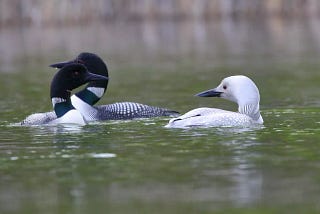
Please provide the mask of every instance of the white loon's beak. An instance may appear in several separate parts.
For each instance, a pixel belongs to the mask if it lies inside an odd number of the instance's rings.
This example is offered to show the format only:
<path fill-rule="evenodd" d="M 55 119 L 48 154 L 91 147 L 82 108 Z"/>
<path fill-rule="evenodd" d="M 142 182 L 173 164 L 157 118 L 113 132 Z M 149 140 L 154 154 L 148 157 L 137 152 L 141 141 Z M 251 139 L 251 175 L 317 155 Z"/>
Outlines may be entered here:
<path fill-rule="evenodd" d="M 205 97 L 220 97 L 223 92 L 218 91 L 215 87 L 214 89 L 207 90 L 199 93 L 194 96 Z"/>

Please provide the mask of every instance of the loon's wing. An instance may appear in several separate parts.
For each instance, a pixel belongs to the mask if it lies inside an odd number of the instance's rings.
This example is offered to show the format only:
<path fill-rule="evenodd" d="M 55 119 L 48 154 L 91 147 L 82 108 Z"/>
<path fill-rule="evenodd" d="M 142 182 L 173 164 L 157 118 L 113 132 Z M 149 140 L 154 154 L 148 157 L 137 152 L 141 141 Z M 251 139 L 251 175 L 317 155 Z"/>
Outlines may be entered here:
<path fill-rule="evenodd" d="M 179 120 L 183 120 L 194 117 L 205 116 L 212 114 L 219 113 L 224 113 L 229 112 L 229 111 L 213 108 L 201 107 L 203 108 L 199 108 L 191 110 L 188 112 L 176 118 L 171 119 L 171 123 L 172 122 Z"/>
<path fill-rule="evenodd" d="M 248 116 L 237 112 L 233 112 L 219 109 L 211 108 L 199 108 L 190 111 L 183 115 L 179 117 L 171 119 L 165 127 L 170 128 L 177 128 L 200 127 L 200 126 L 207 127 L 219 127 L 226 126 L 230 127 L 239 126 L 243 127 L 244 126 L 249 126 L 254 123 L 252 119 Z"/>
<path fill-rule="evenodd" d="M 28 116 L 19 124 L 23 125 L 41 125 L 46 124 L 56 119 L 57 119 L 57 117 L 54 111 L 50 112 L 40 113 L 35 113 Z"/>
<path fill-rule="evenodd" d="M 222 115 L 226 113 L 232 113 L 232 112 L 224 110 L 213 108 L 201 107 L 203 108 L 200 108 L 194 109 L 184 114 L 179 117 L 171 119 L 167 125 L 164 127 L 182 127 L 195 126 L 201 124 L 205 124 L 208 118 L 212 115 Z"/>
<path fill-rule="evenodd" d="M 178 116 L 180 112 L 173 111 L 168 109 L 152 106 L 150 106 L 138 103 L 130 102 L 119 102 L 121 103 L 116 103 L 105 105 L 95 106 L 98 111 L 98 116 L 99 120 L 122 120 L 140 118 L 148 118 L 152 117 L 169 116 Z"/>

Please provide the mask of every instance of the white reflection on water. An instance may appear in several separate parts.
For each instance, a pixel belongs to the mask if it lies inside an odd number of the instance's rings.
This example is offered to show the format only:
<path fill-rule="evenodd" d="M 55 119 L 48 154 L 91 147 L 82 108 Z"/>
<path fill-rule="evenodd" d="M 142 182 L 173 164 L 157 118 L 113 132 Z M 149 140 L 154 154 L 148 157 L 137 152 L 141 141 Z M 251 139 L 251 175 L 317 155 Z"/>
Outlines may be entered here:
<path fill-rule="evenodd" d="M 189 136 L 191 137 L 216 135 L 226 137 L 231 137 L 235 135 L 236 134 L 255 133 L 255 131 L 263 130 L 266 126 L 258 125 L 260 126 L 248 127 L 204 127 L 198 128 L 200 127 L 195 127 L 179 129 L 168 129 L 168 131 L 175 133 L 180 136 Z"/>
<path fill-rule="evenodd" d="M 72 124 L 64 124 L 62 125 L 60 124 L 56 126 L 47 126 L 51 128 L 48 130 L 50 130 L 56 134 L 66 133 L 71 134 L 81 133 L 83 132 L 83 128 L 84 126 Z"/>
<path fill-rule="evenodd" d="M 19 123 L 12 123 L 6 126 L 11 127 L 29 127 L 35 134 L 35 136 L 42 136 L 49 133 L 53 133 L 57 134 L 66 133 L 72 134 L 79 133 L 83 132 L 84 128 L 85 127 L 80 125 L 74 124 L 66 124 L 48 125 L 37 125 L 23 126 Z"/>
<path fill-rule="evenodd" d="M 21 159 L 27 160 L 28 159 L 55 159 L 59 158 L 68 159 L 82 159 L 93 158 L 104 159 L 113 158 L 117 157 L 117 155 L 113 153 L 87 153 L 78 155 L 76 154 L 70 154 L 58 152 L 57 153 L 46 155 L 38 155 L 34 154 L 30 155 L 31 156 L 25 155 L 20 157 L 16 156 L 12 156 L 8 158 L 12 161 L 15 161 Z"/>
<path fill-rule="evenodd" d="M 97 158 L 111 158 L 116 157 L 116 154 L 110 153 L 92 153 L 87 155 L 90 157 Z"/>
<path fill-rule="evenodd" d="M 254 148 L 260 146 L 259 134 L 267 128 L 263 126 L 257 127 L 224 127 L 214 128 L 210 127 L 204 128 L 174 129 L 167 129 L 168 132 L 181 138 L 181 139 L 190 138 L 190 140 L 197 143 L 198 147 L 211 146 L 207 144 L 218 144 L 218 148 L 224 148 L 221 150 L 230 152 L 230 156 L 232 159 L 222 157 L 215 157 L 216 151 L 212 151 L 212 156 L 209 156 L 208 159 L 216 159 L 217 162 L 222 161 L 230 162 L 227 166 L 221 168 L 216 166 L 209 165 L 202 173 L 202 179 L 217 180 L 223 177 L 225 180 L 230 182 L 230 186 L 219 187 L 210 185 L 204 188 L 197 188 L 193 189 L 188 187 L 184 187 L 184 192 L 189 195 L 189 200 L 196 201 L 206 201 L 212 200 L 219 201 L 230 200 L 235 204 L 241 206 L 255 203 L 260 200 L 265 190 L 264 188 L 263 171 L 256 166 L 253 160 L 261 158 L 262 154 L 254 150 Z M 207 164 L 200 159 L 196 161 L 200 167 Z M 197 155 L 197 151 L 186 150 L 192 155 Z M 195 141 L 198 137 L 199 141 Z"/>

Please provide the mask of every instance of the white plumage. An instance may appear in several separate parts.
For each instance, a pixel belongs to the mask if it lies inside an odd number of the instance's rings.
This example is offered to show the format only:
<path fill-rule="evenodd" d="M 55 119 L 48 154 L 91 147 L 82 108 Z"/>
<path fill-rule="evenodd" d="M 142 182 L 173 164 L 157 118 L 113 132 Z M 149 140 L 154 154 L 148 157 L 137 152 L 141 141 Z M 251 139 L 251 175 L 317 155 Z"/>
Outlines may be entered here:
<path fill-rule="evenodd" d="M 236 76 L 231 76 L 224 79 L 222 81 L 218 87 L 197 94 L 197 96 L 206 97 L 219 97 L 238 103 L 238 112 L 234 112 L 213 108 L 198 108 L 190 111 L 179 117 L 171 119 L 165 127 L 172 128 L 184 128 L 197 126 L 210 127 L 217 127 L 226 126 L 230 127 L 239 126 L 248 126 L 260 124 L 263 124 L 263 120 L 259 110 L 260 95 L 258 89 L 253 81 L 245 76 L 240 75 Z"/>
<path fill-rule="evenodd" d="M 79 111 L 75 109 L 73 109 L 64 114 L 63 116 L 53 120 L 48 123 L 48 125 L 66 124 L 70 124 L 85 125 L 87 124 L 87 122 Z"/>

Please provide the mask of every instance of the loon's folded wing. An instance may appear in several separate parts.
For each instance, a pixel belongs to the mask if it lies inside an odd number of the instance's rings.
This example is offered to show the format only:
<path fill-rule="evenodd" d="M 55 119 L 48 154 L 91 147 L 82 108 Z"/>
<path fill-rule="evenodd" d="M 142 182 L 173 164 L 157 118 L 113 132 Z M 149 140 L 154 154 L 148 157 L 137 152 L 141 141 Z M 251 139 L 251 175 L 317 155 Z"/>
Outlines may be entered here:
<path fill-rule="evenodd" d="M 130 102 L 118 102 L 120 103 L 115 103 L 106 105 L 102 105 L 95 107 L 98 111 L 98 116 L 99 120 L 122 120 L 140 118 L 148 118 L 152 117 L 169 116 L 178 116 L 179 114 L 178 112 L 163 108 L 152 106 L 150 106 L 138 103 Z"/>
<path fill-rule="evenodd" d="M 176 128 L 182 127 L 186 127 L 197 126 L 205 124 L 207 124 L 207 121 L 210 121 L 210 117 L 212 116 L 223 115 L 227 113 L 232 113 L 232 112 L 224 110 L 213 108 L 201 107 L 203 108 L 200 108 L 194 109 L 176 118 L 171 119 L 169 122 L 165 127 L 169 128 L 172 127 L 178 127 Z"/>
<path fill-rule="evenodd" d="M 191 110 L 188 112 L 176 118 L 171 119 L 172 123 L 173 121 L 182 120 L 183 120 L 194 117 L 204 116 L 217 113 L 224 113 L 229 112 L 224 110 L 213 108 L 201 107 L 203 108 L 199 108 Z"/>

